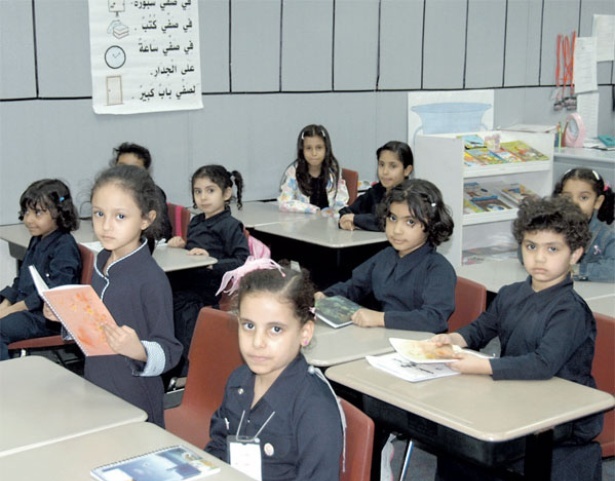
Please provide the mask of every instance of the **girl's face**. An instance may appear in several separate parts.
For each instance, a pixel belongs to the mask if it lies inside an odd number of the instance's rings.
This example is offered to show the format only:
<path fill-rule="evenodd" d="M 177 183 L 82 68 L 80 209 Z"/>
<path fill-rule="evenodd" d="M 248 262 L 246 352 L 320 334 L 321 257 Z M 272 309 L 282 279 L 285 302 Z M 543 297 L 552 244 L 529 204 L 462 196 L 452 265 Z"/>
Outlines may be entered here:
<path fill-rule="evenodd" d="M 378 178 L 387 191 L 400 184 L 410 175 L 413 169 L 413 166 L 408 166 L 404 168 L 403 164 L 395 153 L 391 151 L 385 150 L 380 153 L 378 160 Z"/>
<path fill-rule="evenodd" d="M 597 196 L 589 182 L 583 180 L 570 178 L 572 179 L 567 179 L 562 188 L 562 195 L 568 196 L 582 211 L 589 220 L 595 211 L 599 210 L 605 198 L 603 195 Z"/>
<path fill-rule="evenodd" d="M 423 231 L 423 226 L 410 212 L 407 203 L 403 202 L 395 202 L 391 204 L 389 214 L 386 219 L 386 225 L 385 230 L 387 238 L 394 249 L 398 251 L 399 257 L 403 257 L 408 254 L 416 250 L 425 244 L 427 240 L 427 233 Z"/>
<path fill-rule="evenodd" d="M 208 177 L 201 177 L 194 180 L 193 189 L 193 200 L 198 209 L 204 213 L 206 218 L 209 218 L 224 211 L 226 202 L 230 201 L 232 194 L 232 188 L 227 188 L 223 190 Z"/>
<path fill-rule="evenodd" d="M 280 301 L 278 297 L 268 292 L 255 292 L 243 296 L 239 308 L 239 342 L 241 353 L 248 367 L 268 385 L 272 384 L 280 374 L 297 356 L 302 345 L 307 345 L 311 339 L 313 332 L 313 322 L 308 322 L 302 326 L 300 320 L 296 318 L 291 304 Z"/>
<path fill-rule="evenodd" d="M 23 222 L 31 236 L 39 236 L 44 237 L 53 232 L 57 229 L 57 222 L 48 209 L 40 205 L 36 205 L 36 207 L 28 207 L 23 216 Z"/>
<path fill-rule="evenodd" d="M 132 153 L 124 153 L 119 155 L 116 164 L 119 165 L 126 165 L 135 166 L 141 168 L 145 168 L 144 164 L 141 158 Z"/>
<path fill-rule="evenodd" d="M 131 194 L 123 188 L 113 183 L 107 183 L 97 188 L 92 197 L 92 220 L 95 233 L 104 248 L 112 252 L 112 260 L 116 260 L 125 256 L 136 249 L 140 244 L 140 239 L 143 231 L 152 223 L 156 216 L 156 211 L 150 211 L 145 217 Z"/>
<path fill-rule="evenodd" d="M 303 140 L 303 155 L 309 166 L 309 172 L 318 175 L 320 174 L 320 170 L 326 154 L 326 145 L 324 139 L 319 136 L 306 137 Z"/>

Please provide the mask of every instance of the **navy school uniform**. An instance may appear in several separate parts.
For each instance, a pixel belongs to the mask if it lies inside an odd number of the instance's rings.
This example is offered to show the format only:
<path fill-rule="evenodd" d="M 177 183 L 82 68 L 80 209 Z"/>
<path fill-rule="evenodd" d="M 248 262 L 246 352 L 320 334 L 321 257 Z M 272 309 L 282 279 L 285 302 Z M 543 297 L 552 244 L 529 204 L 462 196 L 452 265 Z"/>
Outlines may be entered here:
<path fill-rule="evenodd" d="M 345 214 L 354 214 L 354 218 L 353 222 L 356 228 L 369 231 L 382 231 L 383 229 L 378 211 L 378 209 L 383 200 L 386 193 L 386 188 L 379 182 L 364 193 L 356 198 L 354 202 L 349 206 L 347 206 L 340 210 L 340 217 Z"/>
<path fill-rule="evenodd" d="M 448 328 L 448 319 L 455 308 L 455 293 L 456 277 L 455 270 L 445 257 L 436 252 L 435 247 L 427 243 L 401 259 L 397 251 L 389 246 L 353 270 L 351 280 L 335 284 L 324 291 L 327 296 L 340 295 L 360 304 L 362 300 L 372 295 L 380 305 L 378 309 L 384 312 L 385 327 L 389 328 L 422 331 L 437 333 L 445 332 Z"/>
<path fill-rule="evenodd" d="M 255 406 L 251 407 L 254 396 L 255 376 L 245 364 L 234 371 L 227 382 L 223 403 L 212 417 L 210 429 L 210 441 L 204 450 L 229 463 L 226 440 L 228 435 L 236 435 L 243 411 L 245 415 L 240 434 L 244 436 L 254 436 L 274 411 L 275 413 L 259 435 L 262 464 L 262 480 L 267 481 L 333 481 L 339 479 L 341 457 L 343 446 L 343 431 L 337 402 L 328 385 L 315 375 L 301 353 L 290 363 Z"/>
<path fill-rule="evenodd" d="M 160 374 L 174 366 L 180 359 L 182 347 L 174 336 L 173 329 L 172 296 L 170 286 L 165 274 L 152 257 L 144 241 L 140 247 L 126 256 L 110 264 L 106 273 L 102 271 L 112 252 L 104 250 L 98 254 L 92 281 L 92 285 L 107 307 L 119 326 L 126 325 L 133 328 L 146 349 L 148 358 L 146 363 L 133 360 L 121 355 L 97 356 L 85 357 L 85 378 L 147 412 L 149 422 L 164 427 L 163 406 L 164 387 Z"/>

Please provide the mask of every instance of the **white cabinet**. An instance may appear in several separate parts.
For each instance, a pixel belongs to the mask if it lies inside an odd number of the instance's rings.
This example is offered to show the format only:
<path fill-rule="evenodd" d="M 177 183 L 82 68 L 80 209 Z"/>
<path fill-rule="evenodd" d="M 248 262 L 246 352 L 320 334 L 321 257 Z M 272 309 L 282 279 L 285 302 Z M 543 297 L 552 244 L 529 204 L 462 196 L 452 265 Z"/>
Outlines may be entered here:
<path fill-rule="evenodd" d="M 462 264 L 462 250 L 514 243 L 511 232 L 512 220 L 517 216 L 517 209 L 464 215 L 463 210 L 464 183 L 473 181 L 486 184 L 519 182 L 541 196 L 551 195 L 553 185 L 553 135 L 510 131 L 485 131 L 474 133 L 482 137 L 499 133 L 502 142 L 519 140 L 548 156 L 549 160 L 495 164 L 491 165 L 466 167 L 464 163 L 464 145 L 460 136 L 465 134 L 420 135 L 416 137 L 414 151 L 415 177 L 429 180 L 439 187 L 442 192 L 445 203 L 451 210 L 455 224 L 453 235 L 450 240 L 437 248 L 456 268 Z"/>

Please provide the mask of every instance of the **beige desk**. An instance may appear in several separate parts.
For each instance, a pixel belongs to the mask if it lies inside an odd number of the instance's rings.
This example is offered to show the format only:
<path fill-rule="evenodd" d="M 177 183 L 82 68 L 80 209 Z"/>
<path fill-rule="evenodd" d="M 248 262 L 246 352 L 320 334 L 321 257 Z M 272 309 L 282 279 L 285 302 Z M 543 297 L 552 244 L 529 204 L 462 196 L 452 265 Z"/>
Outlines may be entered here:
<path fill-rule="evenodd" d="M 315 214 L 311 214 L 284 212 L 279 211 L 277 201 L 267 202 L 254 201 L 244 203 L 240 211 L 234 202 L 231 206 L 232 216 L 243 223 L 245 228 L 254 228 L 265 225 L 271 224 L 275 224 L 283 222 L 293 222 L 297 220 L 304 220 L 318 216 Z"/>
<path fill-rule="evenodd" d="M 0 362 L 0 457 L 82 435 L 125 424 L 143 421 L 147 418 L 145 412 L 100 388 L 62 367 L 40 356 L 29 356 Z"/>
<path fill-rule="evenodd" d="M 600 313 L 615 318 L 615 295 L 589 300 L 587 303 L 592 311 L 596 313 Z"/>
<path fill-rule="evenodd" d="M 378 328 L 364 328 L 353 325 L 346 326 L 342 328 L 335 329 L 317 320 L 314 336 L 311 345 L 302 351 L 310 364 L 320 367 L 327 367 L 363 358 L 367 355 L 375 355 L 388 353 L 394 350 L 388 339 L 392 337 L 417 340 L 430 339 L 435 334 L 425 332 Z"/>
<path fill-rule="evenodd" d="M 247 481 L 251 479 L 228 465 L 168 432 L 150 423 L 134 423 L 80 436 L 0 458 L 0 471 L 2 479 L 14 481 L 31 481 L 35 480 L 56 481 L 80 481 L 91 480 L 90 472 L 93 468 L 163 448 L 180 444 L 192 449 L 198 454 L 210 460 L 220 467 L 221 471 L 204 479 L 215 481 Z"/>

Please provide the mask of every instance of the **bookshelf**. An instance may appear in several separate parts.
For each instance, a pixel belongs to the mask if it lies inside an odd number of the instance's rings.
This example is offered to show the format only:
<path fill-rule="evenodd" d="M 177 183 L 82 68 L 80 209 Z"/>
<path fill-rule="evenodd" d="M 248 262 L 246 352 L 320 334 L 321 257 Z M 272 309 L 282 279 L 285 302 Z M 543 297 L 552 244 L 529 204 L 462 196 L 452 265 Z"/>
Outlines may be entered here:
<path fill-rule="evenodd" d="M 514 240 L 511 233 L 512 220 L 516 218 L 517 208 L 502 211 L 467 214 L 463 213 L 464 183 L 473 181 L 486 184 L 519 182 L 541 196 L 550 195 L 553 185 L 553 134 L 519 132 L 515 131 L 485 131 L 466 133 L 427 135 L 418 135 L 415 140 L 414 154 L 415 158 L 415 177 L 429 180 L 439 187 L 442 192 L 445 202 L 451 209 L 455 226 L 453 237 L 437 249 L 456 267 L 462 266 L 463 250 L 508 245 L 514 250 Z M 508 163 L 468 167 L 464 165 L 464 145 L 460 135 L 478 134 L 482 137 L 499 133 L 502 142 L 520 140 L 547 156 L 548 160 Z"/>

